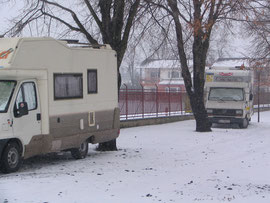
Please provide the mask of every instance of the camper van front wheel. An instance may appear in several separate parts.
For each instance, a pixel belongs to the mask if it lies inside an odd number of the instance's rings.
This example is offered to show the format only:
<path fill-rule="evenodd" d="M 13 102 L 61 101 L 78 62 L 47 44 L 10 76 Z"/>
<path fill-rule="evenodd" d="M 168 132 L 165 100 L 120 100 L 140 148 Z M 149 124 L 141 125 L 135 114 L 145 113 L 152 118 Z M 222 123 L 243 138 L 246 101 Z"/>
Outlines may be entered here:
<path fill-rule="evenodd" d="M 71 149 L 71 153 L 72 157 L 74 157 L 76 159 L 81 159 L 85 158 L 88 152 L 88 142 L 86 141 L 84 141 L 80 146 L 79 148 Z"/>
<path fill-rule="evenodd" d="M 244 118 L 241 124 L 239 124 L 239 127 L 242 128 L 247 128 L 249 124 L 249 122 L 248 118 Z"/>
<path fill-rule="evenodd" d="M 14 142 L 9 142 L 11 143 L 8 143 L 3 153 L 1 161 L 1 171 L 5 173 L 7 173 L 16 172 L 20 167 L 22 162 L 22 158 L 20 153 L 20 149 L 18 145 Z"/>

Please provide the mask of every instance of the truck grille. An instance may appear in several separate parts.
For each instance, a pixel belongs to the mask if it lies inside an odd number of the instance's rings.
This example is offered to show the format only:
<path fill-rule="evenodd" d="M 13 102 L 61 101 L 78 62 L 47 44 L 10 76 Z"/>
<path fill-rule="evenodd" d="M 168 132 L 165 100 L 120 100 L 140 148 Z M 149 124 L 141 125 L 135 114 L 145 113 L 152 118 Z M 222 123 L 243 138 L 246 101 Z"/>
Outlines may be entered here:
<path fill-rule="evenodd" d="M 213 115 L 228 116 L 236 116 L 236 110 L 232 109 L 213 109 Z"/>

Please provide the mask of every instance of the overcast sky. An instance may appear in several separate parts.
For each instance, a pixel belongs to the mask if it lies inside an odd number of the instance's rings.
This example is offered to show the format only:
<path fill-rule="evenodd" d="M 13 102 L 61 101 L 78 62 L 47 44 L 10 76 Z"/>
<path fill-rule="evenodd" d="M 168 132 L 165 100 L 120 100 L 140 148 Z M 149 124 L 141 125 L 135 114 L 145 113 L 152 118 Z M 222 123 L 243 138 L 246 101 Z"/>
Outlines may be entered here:
<path fill-rule="evenodd" d="M 11 19 L 17 15 L 18 10 L 18 6 L 16 6 L 15 2 L 11 2 L 6 4 L 1 4 L 0 7 L 0 20 L 1 18 L 0 25 L 0 34 L 4 32 L 5 29 L 7 29 L 9 23 L 8 20 Z"/>

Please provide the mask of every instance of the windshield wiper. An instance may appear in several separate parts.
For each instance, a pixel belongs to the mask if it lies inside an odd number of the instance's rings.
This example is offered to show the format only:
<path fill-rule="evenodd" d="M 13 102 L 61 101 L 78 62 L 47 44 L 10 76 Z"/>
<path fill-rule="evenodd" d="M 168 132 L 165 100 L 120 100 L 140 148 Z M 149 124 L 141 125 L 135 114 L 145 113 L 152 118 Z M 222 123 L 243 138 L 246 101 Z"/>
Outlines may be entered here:
<path fill-rule="evenodd" d="M 222 98 L 218 97 L 210 97 L 209 100 L 216 101 L 224 101 Z"/>
<path fill-rule="evenodd" d="M 241 100 L 231 97 L 224 97 L 229 99 L 226 101 L 239 101 Z"/>

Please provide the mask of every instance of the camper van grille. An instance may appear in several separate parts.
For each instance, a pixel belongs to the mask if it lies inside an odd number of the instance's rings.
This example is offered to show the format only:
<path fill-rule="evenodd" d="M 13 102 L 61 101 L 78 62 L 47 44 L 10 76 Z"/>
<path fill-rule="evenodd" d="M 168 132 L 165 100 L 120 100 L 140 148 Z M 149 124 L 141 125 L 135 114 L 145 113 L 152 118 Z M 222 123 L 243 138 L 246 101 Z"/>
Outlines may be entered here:
<path fill-rule="evenodd" d="M 213 115 L 217 115 L 228 116 L 236 116 L 236 110 L 232 109 L 213 109 Z"/>

